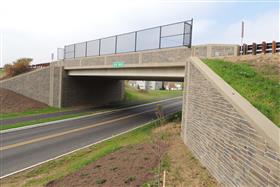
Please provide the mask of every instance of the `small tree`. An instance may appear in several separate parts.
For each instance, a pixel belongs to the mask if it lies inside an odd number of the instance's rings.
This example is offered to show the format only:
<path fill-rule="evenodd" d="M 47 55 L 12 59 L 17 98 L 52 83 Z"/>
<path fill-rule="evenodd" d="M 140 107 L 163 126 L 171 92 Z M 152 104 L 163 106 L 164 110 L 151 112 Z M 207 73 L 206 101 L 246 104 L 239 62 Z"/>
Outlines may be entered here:
<path fill-rule="evenodd" d="M 8 77 L 12 77 L 20 74 L 29 71 L 29 67 L 31 62 L 32 62 L 33 59 L 31 58 L 21 58 L 11 64 L 6 64 L 4 67 L 5 75 Z"/>

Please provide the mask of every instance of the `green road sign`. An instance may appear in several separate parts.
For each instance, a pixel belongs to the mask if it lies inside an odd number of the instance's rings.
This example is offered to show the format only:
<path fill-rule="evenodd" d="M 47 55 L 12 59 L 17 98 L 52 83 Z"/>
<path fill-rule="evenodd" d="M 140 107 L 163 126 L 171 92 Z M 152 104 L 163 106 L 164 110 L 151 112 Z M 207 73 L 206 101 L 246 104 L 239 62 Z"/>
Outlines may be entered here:
<path fill-rule="evenodd" d="M 125 63 L 121 61 L 117 62 L 113 62 L 112 66 L 113 64 L 113 68 L 120 68 L 124 67 L 124 65 Z"/>

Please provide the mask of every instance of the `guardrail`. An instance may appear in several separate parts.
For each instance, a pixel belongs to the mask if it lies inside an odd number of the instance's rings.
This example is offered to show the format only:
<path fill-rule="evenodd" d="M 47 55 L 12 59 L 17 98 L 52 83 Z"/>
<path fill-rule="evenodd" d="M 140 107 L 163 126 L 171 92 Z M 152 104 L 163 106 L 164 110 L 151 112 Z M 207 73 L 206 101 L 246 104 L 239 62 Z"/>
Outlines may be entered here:
<path fill-rule="evenodd" d="M 63 58 L 66 59 L 80 58 L 82 57 L 97 56 L 130 52 L 133 52 L 146 50 L 184 46 L 191 48 L 193 19 L 186 21 L 165 25 L 151 28 L 128 33 L 124 34 L 117 35 L 105 38 L 67 45 L 64 48 L 64 53 Z"/>
<path fill-rule="evenodd" d="M 280 51 L 280 42 L 276 42 L 274 41 L 270 43 L 263 42 L 260 44 L 253 43 L 252 45 L 242 44 L 244 45 L 240 47 L 240 55 L 244 55 L 251 54 L 253 55 L 260 54 L 273 53 L 271 54 L 279 53 Z"/>

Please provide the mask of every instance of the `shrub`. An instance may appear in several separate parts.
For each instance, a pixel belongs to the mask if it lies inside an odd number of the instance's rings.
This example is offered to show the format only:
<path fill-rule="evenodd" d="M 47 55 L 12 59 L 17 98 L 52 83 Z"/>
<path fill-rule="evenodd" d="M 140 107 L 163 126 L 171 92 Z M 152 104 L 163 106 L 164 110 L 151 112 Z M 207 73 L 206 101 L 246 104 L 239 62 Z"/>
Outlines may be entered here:
<path fill-rule="evenodd" d="M 11 64 L 7 64 L 4 66 L 4 70 L 6 77 L 12 77 L 26 72 L 29 71 L 29 67 L 31 62 L 33 59 L 29 58 L 21 58 Z"/>

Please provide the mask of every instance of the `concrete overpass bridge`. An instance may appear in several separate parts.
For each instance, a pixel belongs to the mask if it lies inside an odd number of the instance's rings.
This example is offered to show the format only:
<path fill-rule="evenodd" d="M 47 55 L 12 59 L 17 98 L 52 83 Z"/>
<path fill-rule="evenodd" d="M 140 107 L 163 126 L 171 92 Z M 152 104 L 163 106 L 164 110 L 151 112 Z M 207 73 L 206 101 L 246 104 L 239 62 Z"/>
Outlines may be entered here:
<path fill-rule="evenodd" d="M 178 48 L 152 50 L 141 52 L 136 52 L 120 54 L 109 55 L 100 57 L 91 57 L 67 60 L 64 60 L 63 65 L 65 70 L 69 76 L 90 76 L 108 78 L 124 80 L 154 80 L 177 81 L 184 81 L 184 70 L 187 58 L 191 56 L 191 49 L 184 47 L 176 47 Z"/>
<path fill-rule="evenodd" d="M 206 45 L 191 47 L 193 21 L 189 20 L 172 24 L 151 28 L 101 39 L 78 43 L 65 46 L 63 52 L 62 59 L 56 62 L 52 62 L 49 67 L 33 71 L 7 80 L 1 81 L 1 87 L 9 89 L 26 96 L 55 107 L 64 107 L 87 104 L 100 105 L 115 101 L 122 100 L 124 93 L 124 87 L 123 80 L 151 80 L 174 81 L 184 81 L 187 59 L 192 56 L 199 56 L 204 57 L 230 55 L 237 55 L 238 49 L 238 45 Z"/>
<path fill-rule="evenodd" d="M 51 63 L 49 67 L 35 70 L 0 82 L 0 86 L 55 107 L 61 107 L 87 104 L 100 105 L 121 100 L 124 94 L 124 87 L 123 80 L 132 79 L 177 81 L 184 81 L 184 89 L 181 134 L 184 141 L 200 161 L 220 183 L 226 186 L 279 186 L 280 158 L 279 128 L 255 108 L 235 90 L 231 87 L 198 58 L 193 56 L 208 57 L 238 55 L 238 45 L 228 45 L 174 46 L 170 48 L 151 49 L 142 51 L 138 50 L 120 53 L 113 46 L 117 46 L 116 42 L 109 46 L 110 50 L 102 48 L 102 40 L 99 40 L 99 54 L 91 56 L 88 52 L 93 53 L 91 42 L 66 46 L 63 60 Z M 104 39 L 103 44 L 107 42 L 112 39 Z M 110 52 L 110 54 L 100 54 L 102 52 Z M 114 41 L 121 43 L 116 37 Z M 136 45 L 135 49 L 142 48 Z"/>

